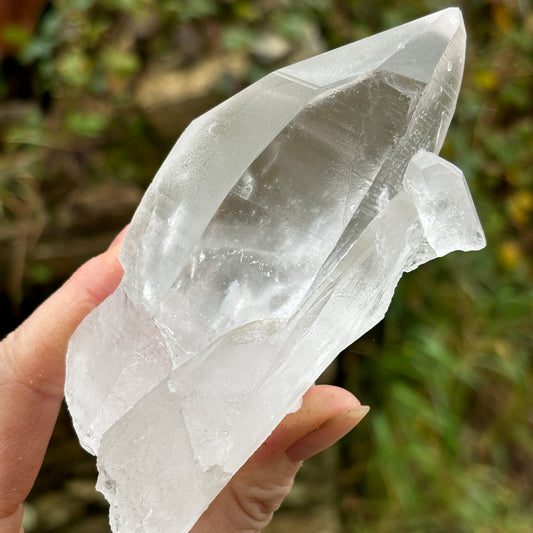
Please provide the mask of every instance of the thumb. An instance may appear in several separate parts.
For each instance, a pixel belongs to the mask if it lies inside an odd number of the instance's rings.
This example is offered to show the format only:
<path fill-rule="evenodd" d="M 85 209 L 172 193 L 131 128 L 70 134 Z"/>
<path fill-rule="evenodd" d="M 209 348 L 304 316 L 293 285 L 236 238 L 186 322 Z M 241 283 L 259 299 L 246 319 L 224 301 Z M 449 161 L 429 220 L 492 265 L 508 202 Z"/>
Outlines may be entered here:
<path fill-rule="evenodd" d="M 36 310 L 20 327 L 0 343 L 0 457 L 0 531 L 11 532 L 19 531 L 22 514 L 22 503 L 31 489 L 40 467 L 55 423 L 63 395 L 66 352 L 69 338 L 84 317 L 116 288 L 122 276 L 122 269 L 118 260 L 118 254 L 123 236 L 121 235 L 108 250 L 81 266 L 68 281 Z"/>
<path fill-rule="evenodd" d="M 126 227 L 116 238 L 107 251 L 93 258 L 81 266 L 64 285 L 35 310 L 31 316 L 2 342 L 4 350 L 2 364 L 7 366 L 17 381 L 30 385 L 32 389 L 44 395 L 62 398 L 63 393 L 65 356 L 69 339 L 85 316 L 114 291 L 121 279 L 123 270 L 118 260 L 118 255 L 125 233 Z"/>

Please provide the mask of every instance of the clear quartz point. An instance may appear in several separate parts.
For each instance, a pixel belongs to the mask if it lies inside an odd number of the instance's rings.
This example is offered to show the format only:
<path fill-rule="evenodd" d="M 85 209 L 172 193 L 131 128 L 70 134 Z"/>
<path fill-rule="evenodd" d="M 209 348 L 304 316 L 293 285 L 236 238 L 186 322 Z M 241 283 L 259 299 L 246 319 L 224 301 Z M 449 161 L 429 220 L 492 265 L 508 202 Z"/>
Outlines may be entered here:
<path fill-rule="evenodd" d="M 211 501 L 282 419 L 338 353 L 383 318 L 401 274 L 449 251 L 481 249 L 486 242 L 461 170 L 437 156 L 453 114 L 462 76 L 466 36 L 460 10 L 451 8 L 276 71 L 195 120 L 180 137 L 151 184 L 133 218 L 119 257 L 126 273 L 118 289 L 84 320 L 70 341 L 67 360 L 66 397 L 82 446 L 98 456 L 99 488 L 110 502 L 112 530 L 123 533 L 188 532 Z"/>

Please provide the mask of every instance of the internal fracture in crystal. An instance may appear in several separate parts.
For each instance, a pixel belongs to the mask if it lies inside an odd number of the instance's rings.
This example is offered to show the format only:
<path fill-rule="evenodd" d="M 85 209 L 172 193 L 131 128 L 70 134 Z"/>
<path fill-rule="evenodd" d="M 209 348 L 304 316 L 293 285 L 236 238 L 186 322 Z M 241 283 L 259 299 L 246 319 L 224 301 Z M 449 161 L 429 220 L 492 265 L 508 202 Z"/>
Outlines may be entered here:
<path fill-rule="evenodd" d="M 341 350 L 377 323 L 384 315 L 402 273 L 454 250 L 472 250 L 484 247 L 484 236 L 461 171 L 437 156 L 453 114 L 461 82 L 466 38 L 460 10 L 450 8 L 372 37 L 276 71 L 194 121 L 177 142 L 160 169 L 135 214 L 119 257 L 126 273 L 117 291 L 85 319 L 71 340 L 68 353 L 66 396 L 82 446 L 98 456 L 99 488 L 110 502 L 113 532 L 187 532 L 217 494 Z"/>

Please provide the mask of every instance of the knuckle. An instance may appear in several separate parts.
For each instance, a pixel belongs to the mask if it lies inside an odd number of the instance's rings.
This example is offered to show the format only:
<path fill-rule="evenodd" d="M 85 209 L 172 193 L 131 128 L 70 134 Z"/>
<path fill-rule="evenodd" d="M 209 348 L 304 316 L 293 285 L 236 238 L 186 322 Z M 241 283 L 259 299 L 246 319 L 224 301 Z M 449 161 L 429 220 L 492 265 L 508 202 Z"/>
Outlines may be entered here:
<path fill-rule="evenodd" d="M 290 482 L 274 483 L 270 483 L 266 486 L 254 485 L 256 486 L 234 486 L 233 491 L 234 500 L 239 512 L 233 516 L 241 516 L 240 524 L 235 524 L 239 527 L 238 531 L 259 531 L 265 527 L 271 520 L 273 515 L 279 508 L 283 500 L 289 492 L 292 486 L 292 478 Z"/>

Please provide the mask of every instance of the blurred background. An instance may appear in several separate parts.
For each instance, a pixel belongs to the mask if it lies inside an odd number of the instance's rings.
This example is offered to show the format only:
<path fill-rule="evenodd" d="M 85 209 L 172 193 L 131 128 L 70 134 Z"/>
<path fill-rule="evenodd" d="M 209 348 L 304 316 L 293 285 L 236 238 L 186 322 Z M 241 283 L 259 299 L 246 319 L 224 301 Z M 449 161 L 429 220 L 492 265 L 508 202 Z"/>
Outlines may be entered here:
<path fill-rule="evenodd" d="M 105 249 L 113 237 L 129 220 L 144 191 L 174 141 L 191 119 L 278 67 L 452 5 L 462 7 L 469 37 L 465 79 L 457 110 L 442 155 L 465 171 L 489 242 L 485 251 L 466 254 L 456 252 L 403 277 L 385 321 L 343 353 L 324 379 L 347 387 L 373 408 L 365 421 L 338 446 L 303 466 L 293 492 L 269 529 L 269 533 L 420 532 L 524 533 L 533 531 L 533 313 L 532 308 L 533 186 L 533 8 L 530 0 L 413 1 L 257 0 L 1 0 L 0 7 L 0 261 L 1 335 L 12 329 L 85 260 Z M 106 503 L 94 490 L 95 460 L 81 451 L 63 409 L 41 474 L 26 506 L 26 533 L 99 533 L 108 531 Z"/>

